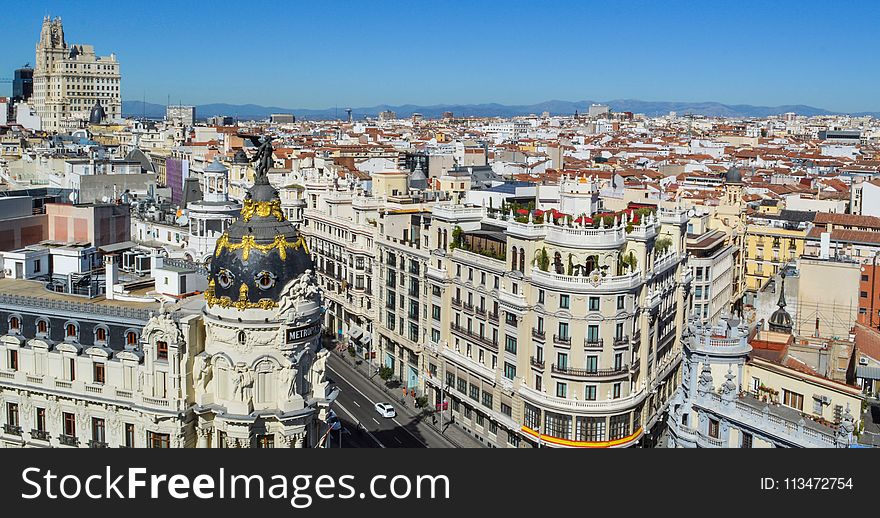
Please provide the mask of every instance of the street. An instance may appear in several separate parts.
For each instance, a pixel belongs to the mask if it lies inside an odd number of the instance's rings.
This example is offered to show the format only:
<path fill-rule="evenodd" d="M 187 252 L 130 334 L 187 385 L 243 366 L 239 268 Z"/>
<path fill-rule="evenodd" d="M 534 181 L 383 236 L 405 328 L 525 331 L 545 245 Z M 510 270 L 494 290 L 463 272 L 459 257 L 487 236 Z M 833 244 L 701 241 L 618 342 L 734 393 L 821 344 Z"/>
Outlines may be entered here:
<path fill-rule="evenodd" d="M 416 448 L 435 447 L 453 447 L 453 445 L 429 425 L 421 422 L 422 418 L 430 420 L 430 417 L 419 416 L 415 417 L 404 409 L 400 399 L 384 392 L 357 372 L 349 364 L 332 354 L 327 364 L 328 376 L 341 390 L 334 405 L 335 411 L 343 426 L 342 435 L 342 447 Z M 383 418 L 373 407 L 379 402 L 390 403 L 398 413 L 395 418 Z M 339 447 L 339 432 L 331 432 L 330 447 Z M 412 399 L 407 397 L 410 412 L 414 411 Z M 366 429 L 358 430 L 358 422 Z"/>

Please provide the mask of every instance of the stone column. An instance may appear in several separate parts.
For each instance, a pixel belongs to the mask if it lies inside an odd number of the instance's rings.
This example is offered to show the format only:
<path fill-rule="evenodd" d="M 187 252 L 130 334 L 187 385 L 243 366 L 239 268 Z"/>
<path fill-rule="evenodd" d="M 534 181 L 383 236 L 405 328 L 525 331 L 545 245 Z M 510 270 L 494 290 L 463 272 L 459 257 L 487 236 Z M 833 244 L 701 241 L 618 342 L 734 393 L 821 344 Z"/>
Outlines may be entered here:
<path fill-rule="evenodd" d="M 198 437 L 198 441 L 197 448 L 209 448 L 209 436 L 211 432 L 209 428 L 197 428 Z"/>

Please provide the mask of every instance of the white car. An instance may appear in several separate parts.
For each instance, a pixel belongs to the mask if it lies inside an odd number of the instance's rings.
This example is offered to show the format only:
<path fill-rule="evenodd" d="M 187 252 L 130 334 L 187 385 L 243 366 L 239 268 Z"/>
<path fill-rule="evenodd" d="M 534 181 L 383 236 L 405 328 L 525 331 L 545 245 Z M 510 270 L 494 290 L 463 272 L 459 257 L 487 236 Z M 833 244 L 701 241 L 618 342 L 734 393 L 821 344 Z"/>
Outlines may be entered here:
<path fill-rule="evenodd" d="M 392 418 L 396 417 L 396 412 L 394 408 L 388 403 L 377 403 L 375 406 L 376 411 L 382 416 L 386 418 Z"/>

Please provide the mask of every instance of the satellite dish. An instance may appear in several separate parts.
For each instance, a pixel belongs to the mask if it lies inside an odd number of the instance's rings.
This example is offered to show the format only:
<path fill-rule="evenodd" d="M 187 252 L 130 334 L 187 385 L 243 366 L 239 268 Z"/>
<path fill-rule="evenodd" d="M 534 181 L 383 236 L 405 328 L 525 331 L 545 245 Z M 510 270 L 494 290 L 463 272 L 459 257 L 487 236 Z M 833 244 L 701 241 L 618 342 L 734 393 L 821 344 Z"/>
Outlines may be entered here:
<path fill-rule="evenodd" d="M 69 199 L 72 203 L 76 201 L 75 200 L 76 197 L 74 192 L 70 192 L 68 196 Z"/>
<path fill-rule="evenodd" d="M 696 211 L 693 207 L 689 209 L 687 213 L 688 217 L 693 217 L 696 215 Z"/>

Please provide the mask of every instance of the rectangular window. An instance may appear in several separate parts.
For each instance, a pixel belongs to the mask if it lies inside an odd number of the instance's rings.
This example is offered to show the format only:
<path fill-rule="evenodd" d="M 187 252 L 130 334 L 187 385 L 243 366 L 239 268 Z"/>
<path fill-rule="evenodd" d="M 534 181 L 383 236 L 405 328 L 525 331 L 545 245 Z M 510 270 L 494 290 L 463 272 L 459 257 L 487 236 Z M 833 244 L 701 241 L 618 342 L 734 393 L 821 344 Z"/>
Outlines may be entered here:
<path fill-rule="evenodd" d="M 466 380 L 460 377 L 457 381 L 457 390 L 462 393 L 466 393 L 467 389 L 467 385 L 468 385 Z"/>
<path fill-rule="evenodd" d="M 596 400 L 596 388 L 598 388 L 594 385 L 589 385 L 585 386 L 585 400 L 590 401 Z"/>
<path fill-rule="evenodd" d="M 101 384 L 105 383 L 105 365 L 102 363 L 94 363 L 93 381 L 97 384 Z"/>
<path fill-rule="evenodd" d="M 544 290 L 540 289 L 538 291 L 538 303 L 540 304 L 544 304 L 545 298 L 545 294 Z"/>
<path fill-rule="evenodd" d="M 19 419 L 18 404 L 14 403 L 7 403 L 7 424 L 12 427 L 15 427 L 19 426 Z"/>
<path fill-rule="evenodd" d="M 593 343 L 597 343 L 599 340 L 599 325 L 587 325 L 587 334 L 586 338 L 588 342 Z"/>
<path fill-rule="evenodd" d="M 605 417 L 577 417 L 576 422 L 575 440 L 579 441 L 594 442 L 605 441 L 605 436 L 606 422 Z"/>
<path fill-rule="evenodd" d="M 435 320 L 439 321 L 441 318 L 441 310 L 440 306 L 436 305 L 432 305 L 432 318 Z"/>
<path fill-rule="evenodd" d="M 586 357 L 585 365 L 585 369 L 589 372 L 595 373 L 598 369 L 598 356 L 594 355 L 590 355 Z"/>
<path fill-rule="evenodd" d="M 105 441 L 105 423 L 104 419 L 98 418 L 92 418 L 92 440 L 99 443 L 103 443 L 107 441 Z"/>
<path fill-rule="evenodd" d="M 717 439 L 719 438 L 719 421 L 713 419 L 709 419 L 708 433 L 709 437 Z"/>
<path fill-rule="evenodd" d="M 480 395 L 480 389 L 476 385 L 470 384 L 469 387 L 469 397 L 475 401 L 479 401 Z"/>
<path fill-rule="evenodd" d="M 484 406 L 491 409 L 493 406 L 493 396 L 490 392 L 483 391 L 482 394 L 482 402 L 483 406 Z"/>
<path fill-rule="evenodd" d="M 545 420 L 544 418 L 545 427 L 543 433 L 552 437 L 564 439 L 571 439 L 572 425 L 572 416 L 549 411 L 545 411 Z"/>
<path fill-rule="evenodd" d="M 8 355 L 9 357 L 9 370 L 18 371 L 18 350 L 10 350 Z"/>
<path fill-rule="evenodd" d="M 505 351 L 511 353 L 516 354 L 517 350 L 517 338 L 509 335 L 505 335 Z"/>
<path fill-rule="evenodd" d="M 783 388 L 784 402 L 785 405 L 798 410 L 801 411 L 803 410 L 803 395 L 784 389 Z"/>
<path fill-rule="evenodd" d="M 148 440 L 149 448 L 162 448 L 160 449 L 170 448 L 170 438 L 169 434 L 165 434 L 153 432 L 148 432 Z"/>
<path fill-rule="evenodd" d="M 124 439 L 126 447 L 131 448 L 135 447 L 135 428 L 134 424 L 126 423 L 125 426 L 125 437 Z"/>
<path fill-rule="evenodd" d="M 611 416 L 610 419 L 609 428 L 610 434 L 609 439 L 614 440 L 623 438 L 629 435 L 629 414 L 620 414 L 622 415 Z"/>
<path fill-rule="evenodd" d="M 65 436 L 72 437 L 76 437 L 76 423 L 74 414 L 65 412 L 63 415 L 63 431 Z"/>
<path fill-rule="evenodd" d="M 274 434 L 263 434 L 257 436 L 256 441 L 256 447 L 261 449 L 274 448 Z"/>
<path fill-rule="evenodd" d="M 502 402 L 500 407 L 501 413 L 509 417 L 511 417 L 512 413 L 512 407 L 509 405 Z"/>
<path fill-rule="evenodd" d="M 591 296 L 588 300 L 588 305 L 589 303 L 588 309 L 591 311 L 597 311 L 599 310 L 600 298 L 598 297 Z"/>
<path fill-rule="evenodd" d="M 504 376 L 508 379 L 513 380 L 516 376 L 516 366 L 513 364 L 505 361 L 504 366 Z"/>
<path fill-rule="evenodd" d="M 741 435 L 742 435 L 742 439 L 741 446 L 743 448 L 752 448 L 753 437 L 751 434 L 743 432 Z"/>
<path fill-rule="evenodd" d="M 558 334 L 560 339 L 565 340 L 569 339 L 569 324 L 566 322 L 558 322 Z"/>
<path fill-rule="evenodd" d="M 619 381 L 618 383 L 614 383 L 613 388 L 613 398 L 620 398 L 621 396 L 621 384 Z"/>
<path fill-rule="evenodd" d="M 46 410 L 43 408 L 36 408 L 35 425 L 37 431 L 44 432 L 46 431 Z"/>
<path fill-rule="evenodd" d="M 163 360 L 167 360 L 168 356 L 168 349 L 167 342 L 161 341 L 157 341 L 156 344 L 157 359 Z"/>
<path fill-rule="evenodd" d="M 559 305 L 561 309 L 569 309 L 570 303 L 570 299 L 569 295 L 562 294 L 561 296 L 560 294 L 560 303 Z"/>
<path fill-rule="evenodd" d="M 568 367 L 568 354 L 566 353 L 558 352 L 557 355 L 557 366 L 561 369 L 567 369 Z"/>
<path fill-rule="evenodd" d="M 617 309 L 622 311 L 625 307 L 625 295 L 619 295 L 617 298 Z"/>
<path fill-rule="evenodd" d="M 557 382 L 556 387 L 556 397 L 563 398 L 565 398 L 567 394 L 567 384 L 562 382 Z"/>

